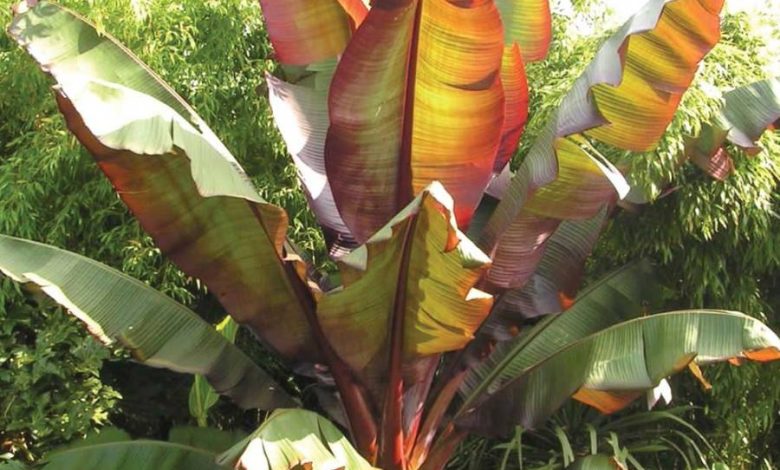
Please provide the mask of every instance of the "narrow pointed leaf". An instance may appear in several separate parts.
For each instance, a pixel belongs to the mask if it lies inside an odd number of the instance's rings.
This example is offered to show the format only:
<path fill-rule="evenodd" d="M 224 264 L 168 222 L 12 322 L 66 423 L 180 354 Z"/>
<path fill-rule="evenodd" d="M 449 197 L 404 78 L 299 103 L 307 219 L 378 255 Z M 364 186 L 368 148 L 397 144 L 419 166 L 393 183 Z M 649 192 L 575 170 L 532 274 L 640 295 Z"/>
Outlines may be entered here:
<path fill-rule="evenodd" d="M 319 0 L 315 2 L 308 0 L 259 0 L 271 42 L 278 60 L 286 65 L 304 65 L 335 57 L 341 54 L 349 41 L 351 32 L 350 17 L 340 3 L 349 3 L 351 15 L 359 14 L 356 5 L 347 0 Z"/>
<path fill-rule="evenodd" d="M 522 372 L 460 421 L 466 427 L 481 423 L 480 430 L 507 434 L 517 422 L 528 429 L 537 426 L 553 413 L 569 396 L 593 393 L 595 397 L 589 404 L 599 406 L 599 394 L 606 394 L 612 400 L 617 392 L 628 393 L 629 398 L 620 404 L 625 407 L 633 397 L 641 396 L 642 392 L 655 386 L 664 378 L 683 369 L 692 361 L 703 364 L 737 358 L 767 361 L 780 359 L 780 338 L 760 321 L 736 312 L 692 310 L 666 313 L 643 317 L 619 324 L 570 344 L 564 348 L 554 352 Z M 490 430 L 483 425 L 490 421 Z"/>
<path fill-rule="evenodd" d="M 453 195 L 459 227 L 467 225 L 491 176 L 503 123 L 504 95 L 500 80 L 503 41 L 499 14 L 492 2 L 457 2 L 453 0 L 377 0 L 343 55 L 333 80 L 329 98 L 330 127 L 326 144 L 326 169 L 340 213 L 358 241 L 364 242 L 412 200 L 414 196 L 436 179 Z"/>
<path fill-rule="evenodd" d="M 552 37 L 552 21 L 549 0 L 496 0 L 496 4 L 501 13 L 504 29 L 505 43 L 510 44 L 516 42 L 520 45 L 520 49 L 526 62 L 531 62 L 543 60 L 547 54 Z"/>
<path fill-rule="evenodd" d="M 136 359 L 154 367 L 164 367 L 175 371 L 204 375 L 218 393 L 229 396 L 238 404 L 246 408 L 268 408 L 296 403 L 268 375 L 210 325 L 187 308 L 140 282 L 93 260 L 50 246 L 6 236 L 0 234 L 0 271 L 18 282 L 32 282 L 84 323 L 90 333 L 104 344 L 118 343 L 127 348 Z"/>
<path fill-rule="evenodd" d="M 258 429 L 245 439 L 221 455 L 219 459 L 220 468 L 228 467 L 244 470 L 291 470 L 303 468 L 343 470 L 370 470 L 374 468 L 353 449 L 348 440 L 333 424 L 315 413 L 309 411 L 284 409 L 275 411 Z"/>
<path fill-rule="evenodd" d="M 527 265 L 542 259 L 531 252 L 544 248 L 544 240 L 551 232 L 548 224 L 539 225 L 535 238 L 529 216 L 563 219 L 586 219 L 594 215 L 604 206 L 612 204 L 616 196 L 626 196 L 628 188 L 618 172 L 601 160 L 586 138 L 592 138 L 627 150 L 644 151 L 653 147 L 670 122 L 684 92 L 690 84 L 700 61 L 719 39 L 719 14 L 724 0 L 651 0 L 601 47 L 595 58 L 564 99 L 560 107 L 537 140 L 513 179 L 478 243 L 484 250 L 496 253 L 489 281 L 498 288 L 522 287 L 534 267 Z M 595 172 L 583 181 L 571 178 L 593 163 L 603 171 L 600 179 Z M 568 197 L 558 197 L 560 188 L 569 192 Z M 607 191 L 607 181 L 614 185 L 614 191 Z M 574 170 L 566 177 L 566 167 Z M 536 247 L 528 243 L 536 239 Z"/>
<path fill-rule="evenodd" d="M 284 248 L 287 215 L 282 209 L 264 202 L 234 158 L 190 107 L 131 53 L 109 36 L 99 34 L 93 25 L 68 10 L 47 2 L 39 2 L 34 7 L 22 2 L 9 32 L 57 82 L 56 98 L 69 128 L 94 157 L 123 200 L 163 252 L 188 274 L 201 279 L 239 323 L 244 324 L 287 358 L 313 357 L 315 349 L 303 309 L 306 292 L 303 263 Z"/>

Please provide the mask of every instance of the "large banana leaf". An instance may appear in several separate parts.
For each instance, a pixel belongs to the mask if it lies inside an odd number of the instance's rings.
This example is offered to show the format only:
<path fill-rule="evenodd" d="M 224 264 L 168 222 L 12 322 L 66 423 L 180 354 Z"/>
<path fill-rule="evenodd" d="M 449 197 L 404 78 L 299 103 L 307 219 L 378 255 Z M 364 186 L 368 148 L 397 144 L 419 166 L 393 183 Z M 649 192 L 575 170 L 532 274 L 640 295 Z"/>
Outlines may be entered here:
<path fill-rule="evenodd" d="M 314 71 L 315 77 L 307 83 L 289 83 L 270 75 L 265 76 L 269 92 L 269 99 L 276 124 L 284 140 L 298 170 L 299 177 L 316 218 L 325 231 L 328 241 L 348 243 L 352 238 L 336 207 L 331 188 L 325 173 L 324 152 L 326 135 L 329 125 L 327 106 L 328 90 L 336 62 L 331 62 L 327 70 L 318 69 Z"/>
<path fill-rule="evenodd" d="M 238 322 L 244 324 L 287 358 L 314 357 L 316 350 L 305 314 L 309 294 L 303 275 L 305 267 L 297 257 L 288 253 L 284 245 L 288 218 L 282 209 L 264 202 L 234 158 L 190 107 L 130 52 L 71 11 L 50 3 L 29 1 L 19 4 L 9 32 L 57 82 L 56 98 L 69 128 L 92 154 L 123 200 L 163 252 L 188 274 L 202 280 Z"/>
<path fill-rule="evenodd" d="M 483 233 L 479 245 L 488 252 L 495 252 L 493 268 L 489 274 L 489 281 L 500 288 L 521 287 L 528 279 L 542 256 L 537 252 L 544 249 L 545 241 L 557 226 L 554 221 L 590 218 L 604 206 L 613 202 L 616 195 L 625 196 L 627 189 L 618 172 L 604 163 L 587 143 L 585 136 L 628 150 L 643 151 L 652 147 L 668 125 L 701 60 L 719 39 L 719 14 L 724 0 L 651 0 L 604 44 L 585 72 L 576 82 L 521 166 Z M 565 169 L 597 165 L 604 174 L 599 178 L 594 167 L 591 179 L 583 181 L 567 178 Z M 606 182 L 612 182 L 616 187 L 611 191 Z M 569 192 L 567 197 L 560 193 L 559 188 Z"/>
<path fill-rule="evenodd" d="M 564 302 L 575 297 L 583 273 L 585 261 L 592 251 L 606 221 L 606 211 L 602 211 L 590 219 L 565 221 L 560 225 L 549 239 L 540 263 L 526 285 L 520 289 L 511 290 L 505 293 L 496 309 L 507 320 L 516 322 L 522 318 L 531 318 L 551 313 L 557 313 L 568 307 Z"/>
<path fill-rule="evenodd" d="M 474 288 L 490 259 L 471 243 L 456 227 L 452 214 L 453 200 L 439 183 L 434 183 L 366 243 L 339 261 L 344 288 L 322 298 L 319 304 L 318 317 L 338 353 L 358 372 L 379 366 L 379 375 L 385 374 L 391 332 L 387 329 L 397 315 L 403 316 L 403 357 L 408 360 L 460 349 L 468 342 L 487 314 L 492 304 L 492 297 Z"/>
<path fill-rule="evenodd" d="M 50 246 L 6 236 L 0 234 L 0 271 L 18 282 L 31 282 L 37 284 L 46 293 L 84 323 L 92 335 L 105 344 L 117 342 L 128 349 L 136 359 L 152 366 L 163 367 L 180 372 L 202 374 L 219 393 L 229 396 L 238 404 L 246 408 L 272 408 L 296 403 L 268 375 L 210 325 L 185 307 L 142 283 L 96 261 Z"/>
<path fill-rule="evenodd" d="M 528 118 L 529 92 L 525 68 L 519 48 L 516 43 L 504 48 L 501 70 L 501 80 L 504 90 L 505 97 L 504 118 L 500 142 L 494 164 L 494 173 L 500 174 L 511 159 L 517 148 Z"/>
<path fill-rule="evenodd" d="M 223 468 L 227 467 L 245 470 L 290 470 L 306 468 L 336 470 L 370 470 L 374 469 L 352 447 L 346 437 L 329 421 L 310 411 L 285 409 L 276 411 L 251 435 L 220 456 L 219 461 Z"/>
<path fill-rule="evenodd" d="M 547 54 L 552 37 L 552 21 L 549 0 L 496 0 L 496 4 L 501 13 L 504 29 L 505 40 L 507 44 L 518 43 L 524 60 L 530 62 L 542 60 Z"/>
<path fill-rule="evenodd" d="M 347 0 L 318 0 L 314 2 L 310 0 L 259 0 L 270 40 L 274 48 L 276 57 L 281 63 L 289 65 L 306 65 L 335 57 L 341 54 L 349 41 L 351 33 L 350 23 L 355 21 L 355 15 L 360 15 L 357 2 Z M 342 2 L 347 4 L 352 8 L 349 16 L 342 6 Z"/>
<path fill-rule="evenodd" d="M 401 450 L 405 435 L 412 442 L 416 426 L 441 353 L 464 348 L 487 315 L 492 305 L 492 297 L 474 287 L 490 260 L 458 230 L 453 215 L 453 200 L 439 183 L 433 183 L 370 240 L 341 260 L 341 271 L 345 289 L 324 296 L 319 304 L 318 316 L 325 332 L 338 353 L 368 384 L 378 405 L 383 406 L 386 426 L 392 434 L 381 445 L 384 450 L 395 449 L 395 459 L 402 459 Z"/>
<path fill-rule="evenodd" d="M 757 142 L 763 133 L 768 129 L 780 127 L 780 78 L 774 78 L 753 83 L 730 91 L 723 95 L 724 102 L 720 114 L 713 123 L 704 126 L 699 136 L 687 143 L 686 152 L 689 158 L 709 174 L 718 179 L 724 179 L 734 170 L 733 161 L 724 147 L 727 140 L 731 143 L 744 149 L 751 154 L 759 151 Z"/>
<path fill-rule="evenodd" d="M 217 470 L 225 467 L 218 465 L 216 461 L 219 453 L 229 449 L 237 441 L 236 434 L 210 428 L 197 428 L 175 427 L 169 432 L 169 442 L 142 440 L 133 440 L 126 432 L 113 428 L 107 428 L 82 440 L 73 442 L 61 449 L 53 451 L 33 467 L 48 470 L 78 470 L 87 469 L 120 470 L 150 469 L 173 470 L 185 469 L 200 470 Z"/>
<path fill-rule="evenodd" d="M 342 56 L 332 83 L 329 98 L 330 129 L 327 137 L 325 155 L 326 170 L 340 214 L 358 241 L 364 242 L 383 226 L 433 180 L 439 180 L 453 196 L 459 227 L 467 225 L 492 174 L 504 120 L 504 94 L 500 78 L 504 45 L 500 15 L 493 2 L 463 2 L 452 0 L 376 0 Z"/>
<path fill-rule="evenodd" d="M 644 391 L 653 387 L 666 377 L 683 369 L 692 361 L 700 365 L 739 357 L 763 362 L 780 359 L 780 338 L 760 321 L 736 312 L 689 310 L 652 315 L 624 322 L 571 343 L 520 369 L 513 379 L 504 385 L 476 408 L 470 409 L 460 420 L 461 425 L 494 434 L 508 433 L 518 423 L 527 428 L 533 428 L 547 418 L 571 396 L 606 411 L 614 411 L 627 405 Z"/>
<path fill-rule="evenodd" d="M 647 308 L 660 304 L 660 288 L 655 280 L 652 268 L 647 260 L 627 265 L 606 276 L 581 293 L 571 307 L 563 313 L 550 316 L 523 334 L 510 341 L 499 343 L 494 352 L 482 363 L 470 370 L 460 391 L 468 403 L 477 401 L 484 392 L 491 393 L 519 375 L 522 371 L 571 343 L 623 321 L 637 317 Z"/>

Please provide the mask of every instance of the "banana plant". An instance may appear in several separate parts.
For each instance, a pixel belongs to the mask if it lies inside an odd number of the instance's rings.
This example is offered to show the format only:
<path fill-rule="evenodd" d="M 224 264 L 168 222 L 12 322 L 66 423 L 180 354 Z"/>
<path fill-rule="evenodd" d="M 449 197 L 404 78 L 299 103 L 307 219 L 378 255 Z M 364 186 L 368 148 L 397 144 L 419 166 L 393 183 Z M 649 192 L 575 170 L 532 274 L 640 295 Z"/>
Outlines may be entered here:
<path fill-rule="evenodd" d="M 240 165 L 193 109 L 125 47 L 76 14 L 52 2 L 27 0 L 18 4 L 8 32 L 54 80 L 54 96 L 68 128 L 88 150 L 124 202 L 166 256 L 215 294 L 229 315 L 296 371 L 322 381 L 322 406 L 350 437 L 320 416 L 297 408 L 299 402 L 227 339 L 186 308 L 115 270 L 60 248 L 0 235 L 0 270 L 18 282 L 33 283 L 79 318 L 99 341 L 125 346 L 139 362 L 204 376 L 215 390 L 247 408 L 278 409 L 258 430 L 219 456 L 177 447 L 193 468 L 328 468 L 441 469 L 467 434 L 507 435 L 518 425 L 533 430 L 571 397 L 606 413 L 615 412 L 691 363 L 780 359 L 780 339 L 759 321 L 736 312 L 703 309 L 653 314 L 659 292 L 648 262 L 633 262 L 579 292 L 582 266 L 616 202 L 630 190 L 620 171 L 598 153 L 599 144 L 637 151 L 651 149 L 667 127 L 702 58 L 718 42 L 721 0 L 651 0 L 608 40 L 569 93 L 515 173 L 508 168 L 529 114 L 525 63 L 543 59 L 551 38 L 549 3 L 542 0 L 372 0 L 260 0 L 279 68 L 277 76 L 267 75 L 270 105 L 312 208 L 331 247 L 339 272 L 318 277 L 286 236 L 286 211 L 261 199 Z M 99 461 L 101 468 L 122 468 L 118 454 L 155 459 L 172 447 L 131 441 L 69 453 L 69 464 Z M 46 468 L 68 468 L 53 454 Z"/>

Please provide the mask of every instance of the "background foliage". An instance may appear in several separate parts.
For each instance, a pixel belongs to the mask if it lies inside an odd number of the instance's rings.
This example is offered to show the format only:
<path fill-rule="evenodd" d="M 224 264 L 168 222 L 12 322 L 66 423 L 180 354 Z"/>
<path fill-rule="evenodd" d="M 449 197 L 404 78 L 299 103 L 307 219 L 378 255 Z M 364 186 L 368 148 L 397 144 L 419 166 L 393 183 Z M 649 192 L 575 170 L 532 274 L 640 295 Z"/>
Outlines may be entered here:
<path fill-rule="evenodd" d="M 675 292 L 669 307 L 719 307 L 739 310 L 763 318 L 777 331 L 780 321 L 780 235 L 778 181 L 780 174 L 780 137 L 768 135 L 762 142 L 765 151 L 753 158 L 736 153 L 737 173 L 723 183 L 711 180 L 691 164 L 678 164 L 684 136 L 693 134 L 719 109 L 721 92 L 769 76 L 773 58 L 772 41 L 780 40 L 780 19 L 767 14 L 761 20 L 740 13 L 726 17 L 722 42 L 708 57 L 658 150 L 649 154 L 620 154 L 603 149 L 615 162 L 629 162 L 635 182 L 652 192 L 669 185 L 680 189 L 635 213 L 621 212 L 611 224 L 589 269 L 594 276 L 629 260 L 647 255 L 659 263 L 667 285 Z M 194 106 L 253 177 L 263 196 L 287 209 L 291 219 L 290 236 L 321 265 L 325 262 L 323 240 L 313 221 L 268 111 L 262 74 L 274 66 L 255 0 L 163 2 L 156 0 L 62 0 L 64 4 L 84 14 L 133 50 Z M 225 314 L 200 286 L 165 261 L 115 195 L 90 158 L 64 128 L 51 97 L 49 81 L 7 36 L 0 37 L 0 105 L 0 232 L 58 245 L 107 263 L 159 289 L 216 322 Z M 35 304 L 36 296 L 24 295 L 4 281 L 0 295 L 0 449 L 28 459 L 108 421 L 140 434 L 164 437 L 172 424 L 186 421 L 188 378 L 132 366 L 118 352 L 108 353 L 83 334 L 79 326 L 59 309 Z M 674 384 L 677 404 L 705 403 L 701 411 L 684 415 L 708 434 L 710 461 L 723 460 L 736 469 L 780 462 L 778 415 L 780 407 L 780 368 L 773 364 L 763 367 L 717 367 L 706 372 L 715 389 L 704 393 L 693 380 L 683 379 Z M 522 158 L 549 115 L 590 60 L 611 25 L 600 1 L 559 2 L 554 45 L 546 61 L 529 66 L 532 117 L 517 160 Z M 507 449 L 486 441 L 470 441 L 456 465 L 500 464 Z M 226 427 L 257 422 L 262 416 L 238 413 L 223 401 L 211 415 L 212 423 Z M 542 433 L 525 441 L 545 455 L 560 451 L 560 443 Z M 11 17 L 6 0 L 1 0 L 0 23 L 7 24 Z M 579 432 L 559 416 L 556 421 L 570 436 Z M 272 360 L 254 345 L 250 353 L 260 361 Z M 238 338 L 238 344 L 247 347 L 256 343 Z"/>

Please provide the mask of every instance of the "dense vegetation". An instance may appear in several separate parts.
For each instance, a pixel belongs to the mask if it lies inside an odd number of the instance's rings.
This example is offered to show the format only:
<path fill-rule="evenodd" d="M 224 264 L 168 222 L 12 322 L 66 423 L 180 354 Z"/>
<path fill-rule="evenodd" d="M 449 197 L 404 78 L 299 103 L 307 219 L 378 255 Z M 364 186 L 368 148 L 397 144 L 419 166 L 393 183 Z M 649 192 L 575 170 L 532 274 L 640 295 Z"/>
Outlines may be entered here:
<path fill-rule="evenodd" d="M 767 39 L 765 31 L 755 32 L 746 16 L 731 16 L 725 21 L 723 42 L 711 53 L 659 150 L 633 166 L 633 174 L 639 183 L 680 186 L 679 190 L 636 213 L 624 212 L 616 218 L 598 251 L 591 269 L 595 275 L 639 256 L 649 256 L 663 265 L 667 283 L 675 293 L 668 306 L 681 307 L 713 306 L 741 310 L 765 319 L 776 329 L 778 302 L 780 250 L 777 189 L 780 141 L 770 134 L 763 143 L 767 150 L 755 157 L 737 156 L 737 173 L 723 183 L 712 180 L 692 165 L 677 166 L 684 136 L 695 132 L 712 117 L 719 104 L 719 92 L 766 77 Z M 291 238 L 311 252 L 323 254 L 323 242 L 308 212 L 282 145 L 273 128 L 263 94 L 262 70 L 273 67 L 255 2 L 185 2 L 171 6 L 162 2 L 113 0 L 102 2 L 62 2 L 88 15 L 125 43 L 190 101 L 253 176 L 264 197 L 287 208 L 292 220 Z M 0 86 L 13 91 L 0 97 L 0 232 L 52 243 L 101 260 L 151 284 L 215 321 L 223 314 L 198 286 L 166 262 L 119 202 L 88 156 L 73 139 L 63 147 L 64 126 L 56 113 L 46 80 L 10 39 L 0 37 Z M 110 414 L 117 404 L 117 386 L 100 380 L 101 361 L 109 358 L 55 307 L 40 308 L 6 282 L 0 319 L 0 436 L 9 450 L 24 458 L 28 447 L 33 456 L 111 419 Z M 709 377 L 715 388 L 704 395 L 690 382 L 675 387 L 680 404 L 693 394 L 708 402 L 696 425 L 709 432 L 719 458 L 740 469 L 764 458 L 773 463 L 779 458 L 770 453 L 778 448 L 776 421 L 780 393 L 777 364 L 764 368 L 719 368 Z M 546 62 L 529 67 L 530 82 L 545 84 L 532 94 L 532 109 L 536 110 L 524 142 L 532 142 L 534 133 L 592 56 L 598 41 L 571 38 L 558 41 Z M 171 399 L 170 407 L 183 406 L 187 384 L 179 384 L 180 393 Z M 567 25 L 562 19 L 556 27 L 561 34 Z M 170 413 L 171 420 L 188 418 Z"/>

